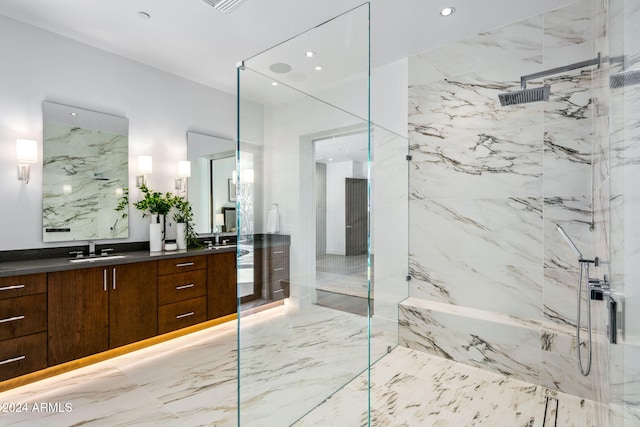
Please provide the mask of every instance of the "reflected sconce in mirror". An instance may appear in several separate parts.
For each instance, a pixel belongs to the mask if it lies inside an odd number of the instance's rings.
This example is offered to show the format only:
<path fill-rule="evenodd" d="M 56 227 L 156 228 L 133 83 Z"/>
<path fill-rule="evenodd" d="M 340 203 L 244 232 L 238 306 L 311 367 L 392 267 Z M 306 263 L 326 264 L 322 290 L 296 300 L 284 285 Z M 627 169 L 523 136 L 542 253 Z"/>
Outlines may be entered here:
<path fill-rule="evenodd" d="M 178 161 L 178 177 L 175 181 L 175 189 L 179 192 L 186 193 L 187 189 L 187 181 L 191 174 L 191 161 Z"/>
<path fill-rule="evenodd" d="M 222 229 L 225 224 L 224 215 L 221 213 L 216 213 L 215 216 L 215 224 L 217 228 L 218 226 L 218 232 L 222 232 Z"/>
<path fill-rule="evenodd" d="M 30 172 L 30 164 L 36 163 L 38 161 L 37 148 L 37 140 L 18 139 L 16 142 L 18 170 L 18 179 L 24 181 L 25 185 L 29 182 Z"/>
<path fill-rule="evenodd" d="M 144 155 L 138 155 L 138 172 L 139 174 L 136 178 L 136 185 L 139 189 L 143 185 L 147 186 L 147 176 L 152 173 L 152 156 Z"/>

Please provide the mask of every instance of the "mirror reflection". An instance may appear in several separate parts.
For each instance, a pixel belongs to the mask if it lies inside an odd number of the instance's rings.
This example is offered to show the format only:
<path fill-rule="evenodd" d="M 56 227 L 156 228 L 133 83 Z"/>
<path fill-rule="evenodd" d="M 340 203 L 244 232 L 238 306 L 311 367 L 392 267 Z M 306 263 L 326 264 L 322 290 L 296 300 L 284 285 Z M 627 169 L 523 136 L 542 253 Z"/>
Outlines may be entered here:
<path fill-rule="evenodd" d="M 188 153 L 188 159 L 191 163 L 191 176 L 189 180 L 188 198 L 193 207 L 195 227 L 195 231 L 200 234 L 236 232 L 236 184 L 233 178 L 236 167 L 235 152 L 235 141 L 188 131 L 187 135 Z"/>
<path fill-rule="evenodd" d="M 122 213 L 114 211 L 128 186 L 128 119 L 107 114 L 44 101 L 43 106 L 43 242 L 82 240 L 128 238 L 128 221 L 122 218 Z"/>

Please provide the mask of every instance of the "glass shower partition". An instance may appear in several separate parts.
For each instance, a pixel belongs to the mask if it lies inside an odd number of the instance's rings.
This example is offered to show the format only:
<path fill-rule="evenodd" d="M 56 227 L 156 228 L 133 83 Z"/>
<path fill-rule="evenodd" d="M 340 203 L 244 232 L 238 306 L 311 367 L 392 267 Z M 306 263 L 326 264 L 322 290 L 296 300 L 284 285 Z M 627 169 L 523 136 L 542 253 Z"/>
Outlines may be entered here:
<path fill-rule="evenodd" d="M 238 241 L 238 425 L 283 426 L 293 424 L 359 375 L 367 376 L 370 363 L 371 189 L 371 129 L 369 115 L 369 4 L 364 4 L 245 61 L 238 68 L 238 126 L 237 169 L 229 180 L 230 196 L 235 191 Z M 368 379 L 367 385 L 350 395 L 351 410 L 369 419 Z"/>

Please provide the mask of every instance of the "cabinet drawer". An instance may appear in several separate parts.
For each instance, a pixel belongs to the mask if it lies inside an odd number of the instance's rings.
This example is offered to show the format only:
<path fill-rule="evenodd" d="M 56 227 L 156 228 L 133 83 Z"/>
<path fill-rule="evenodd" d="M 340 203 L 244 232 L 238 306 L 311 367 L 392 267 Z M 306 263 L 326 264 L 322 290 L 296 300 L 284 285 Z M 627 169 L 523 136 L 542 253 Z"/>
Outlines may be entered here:
<path fill-rule="evenodd" d="M 202 269 L 206 269 L 206 258 L 203 254 L 199 256 L 193 256 L 170 259 L 158 261 L 158 275 L 162 275 L 178 273 Z"/>
<path fill-rule="evenodd" d="M 269 259 L 282 258 L 288 258 L 289 256 L 289 247 L 285 246 L 282 246 L 278 247 L 272 247 L 265 249 L 267 258 Z"/>
<path fill-rule="evenodd" d="M 0 341 L 0 381 L 26 374 L 47 367 L 47 336 L 45 332 L 8 340 Z"/>
<path fill-rule="evenodd" d="M 279 300 L 290 297 L 290 284 L 289 280 L 275 280 L 270 282 L 269 282 L 268 286 L 270 299 L 275 300 L 273 301 Z"/>
<path fill-rule="evenodd" d="M 268 260 L 266 264 L 267 268 L 265 272 L 267 276 L 267 280 L 281 280 L 289 278 L 289 258 L 274 258 Z"/>
<path fill-rule="evenodd" d="M 158 309 L 158 329 L 160 334 L 168 332 L 203 322 L 207 320 L 206 297 L 204 296 L 187 300 L 161 306 Z"/>
<path fill-rule="evenodd" d="M 162 305 L 206 295 L 206 270 L 197 270 L 195 271 L 166 275 L 158 277 L 158 304 Z"/>
<path fill-rule="evenodd" d="M 28 296 L 0 300 L 0 340 L 4 340 L 40 332 L 46 331 L 47 323 L 47 294 L 37 294 Z"/>
<path fill-rule="evenodd" d="M 12 298 L 15 297 L 43 293 L 47 292 L 46 273 L 39 274 L 18 276 L 0 278 L 0 299 Z"/>

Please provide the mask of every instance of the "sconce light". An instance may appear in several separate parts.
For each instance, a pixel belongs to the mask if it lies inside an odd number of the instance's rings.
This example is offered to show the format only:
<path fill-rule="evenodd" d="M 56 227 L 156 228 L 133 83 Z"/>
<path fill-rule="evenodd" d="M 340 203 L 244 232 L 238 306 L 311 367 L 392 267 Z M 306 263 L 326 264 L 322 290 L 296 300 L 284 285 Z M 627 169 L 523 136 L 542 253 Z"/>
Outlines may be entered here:
<path fill-rule="evenodd" d="M 224 225 L 224 215 L 221 213 L 216 213 L 215 216 L 215 221 L 216 225 L 218 228 L 218 232 L 222 232 L 222 228 Z"/>
<path fill-rule="evenodd" d="M 175 181 L 175 189 L 179 192 L 186 192 L 187 188 L 187 180 L 191 174 L 191 165 L 190 161 L 178 161 L 178 177 Z"/>
<path fill-rule="evenodd" d="M 30 170 L 30 164 L 36 163 L 38 158 L 37 153 L 37 141 L 24 139 L 17 139 L 16 142 L 18 170 L 18 179 L 24 181 L 25 185 L 29 182 Z"/>
<path fill-rule="evenodd" d="M 139 174 L 136 178 L 136 185 L 139 189 L 143 185 L 147 186 L 147 175 L 152 174 L 152 156 L 144 155 L 138 155 L 138 170 Z"/>

